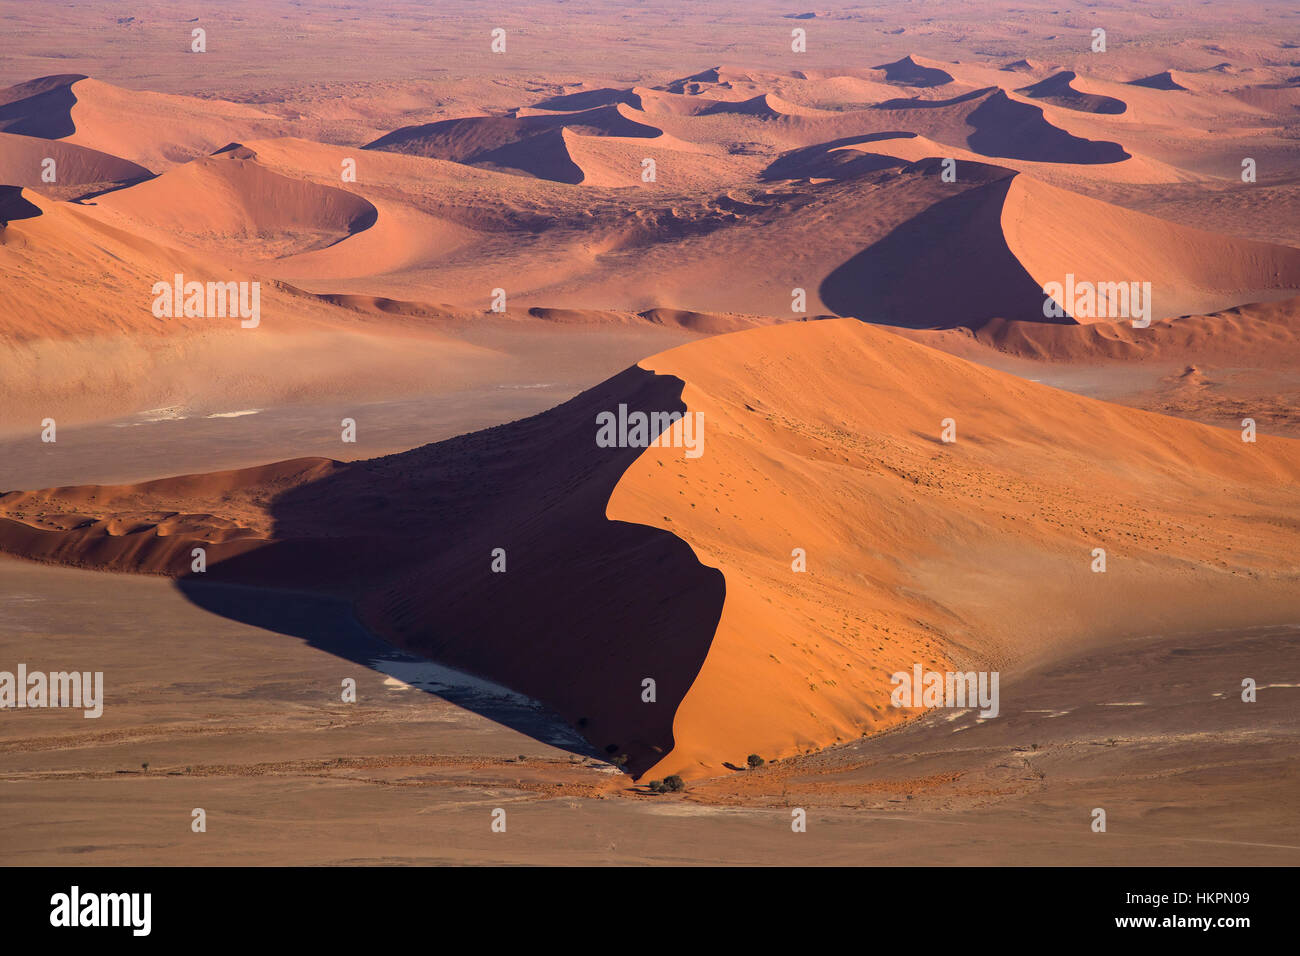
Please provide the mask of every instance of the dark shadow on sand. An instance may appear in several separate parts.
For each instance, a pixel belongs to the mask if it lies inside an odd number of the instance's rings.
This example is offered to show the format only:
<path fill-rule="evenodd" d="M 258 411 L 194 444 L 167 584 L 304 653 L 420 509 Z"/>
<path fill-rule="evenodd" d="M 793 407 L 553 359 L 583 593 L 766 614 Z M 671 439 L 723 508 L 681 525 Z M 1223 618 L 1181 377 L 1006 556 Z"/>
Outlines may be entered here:
<path fill-rule="evenodd" d="M 349 606 L 366 629 L 408 652 L 489 679 L 539 701 L 562 716 L 607 756 L 627 755 L 627 769 L 637 775 L 673 749 L 672 718 L 702 666 L 720 618 L 726 588 L 720 571 L 702 565 L 686 542 L 667 531 L 606 518 L 605 509 L 615 486 L 645 449 L 596 447 L 596 414 L 606 411 L 684 412 L 681 380 L 633 368 L 538 416 L 383 458 L 338 465 L 329 475 L 279 493 L 272 503 L 275 541 L 225 558 L 214 548 L 205 574 L 183 577 L 177 584 L 190 599 L 212 612 L 315 642 L 337 640 Z M 344 599 L 336 613 L 307 609 L 279 588 Z M 211 586 L 214 582 L 257 586 L 259 597 Z M 655 680 L 656 702 L 642 701 L 643 679 Z M 492 571 L 494 548 L 505 551 L 506 572 Z M 346 641 L 330 652 L 357 659 Z"/>
<path fill-rule="evenodd" d="M 957 183 L 979 183 L 936 203 L 845 262 L 826 277 L 818 291 L 823 302 L 838 314 L 857 317 L 867 321 L 910 328 L 978 328 L 993 317 L 1042 322 L 1053 320 L 1043 316 L 1044 293 L 1004 242 L 1001 220 L 1003 204 L 1014 173 L 978 163 L 957 162 Z M 928 175 L 939 175 L 942 168 L 939 158 L 914 164 Z"/>

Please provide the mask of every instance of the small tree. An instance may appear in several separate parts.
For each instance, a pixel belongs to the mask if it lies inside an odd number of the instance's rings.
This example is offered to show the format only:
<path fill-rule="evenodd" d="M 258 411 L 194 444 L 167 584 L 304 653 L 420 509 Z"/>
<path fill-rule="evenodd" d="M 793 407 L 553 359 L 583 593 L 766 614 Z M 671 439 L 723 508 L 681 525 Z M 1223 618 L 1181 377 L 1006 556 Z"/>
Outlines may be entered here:
<path fill-rule="evenodd" d="M 663 782 L 664 789 L 669 792 L 679 792 L 685 789 L 685 784 L 680 776 L 674 774 L 665 778 Z"/>
<path fill-rule="evenodd" d="M 648 789 L 654 793 L 660 793 L 664 792 L 665 788 L 662 780 L 653 780 L 648 783 Z"/>
<path fill-rule="evenodd" d="M 747 759 L 748 767 L 751 769 L 757 769 L 763 766 L 765 762 L 763 758 L 756 754 L 750 754 Z"/>

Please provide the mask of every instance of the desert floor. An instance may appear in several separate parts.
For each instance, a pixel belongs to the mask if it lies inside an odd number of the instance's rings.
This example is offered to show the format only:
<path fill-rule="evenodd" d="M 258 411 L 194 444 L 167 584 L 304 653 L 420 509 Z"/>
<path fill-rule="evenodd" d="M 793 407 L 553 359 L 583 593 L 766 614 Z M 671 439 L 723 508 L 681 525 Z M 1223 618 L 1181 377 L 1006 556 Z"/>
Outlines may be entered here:
<path fill-rule="evenodd" d="M 1300 690 L 1300 626 L 1135 638 L 1019 678 L 1030 688 L 1001 719 L 982 721 L 971 711 L 930 716 L 890 733 L 762 769 L 702 782 L 681 798 L 635 794 L 561 724 L 489 686 L 475 699 L 418 689 L 402 680 L 455 680 L 426 664 L 375 660 L 395 653 L 343 624 L 316 625 L 311 643 L 216 617 L 194 607 L 164 581 L 49 568 L 6 560 L 0 652 L 7 660 L 30 653 L 34 635 L 126 681 L 107 690 L 117 702 L 98 721 L 52 710 L 4 724 L 0 747 L 6 811 L 0 834 L 8 863 L 128 864 L 673 863 L 892 865 L 1037 864 L 1293 864 L 1300 849 L 1296 695 Z M 1235 689 L 1218 680 L 1219 671 L 1277 673 L 1281 656 L 1287 678 L 1261 689 L 1255 720 L 1233 715 Z M 337 704 L 339 682 L 348 675 L 358 680 L 358 705 Z M 1094 806 L 1111 807 L 1105 835 L 1087 829 Z M 807 833 L 791 832 L 791 807 L 808 810 Z M 189 831 L 194 807 L 207 810 L 207 833 Z M 506 833 L 490 832 L 491 812 L 506 809 Z"/>

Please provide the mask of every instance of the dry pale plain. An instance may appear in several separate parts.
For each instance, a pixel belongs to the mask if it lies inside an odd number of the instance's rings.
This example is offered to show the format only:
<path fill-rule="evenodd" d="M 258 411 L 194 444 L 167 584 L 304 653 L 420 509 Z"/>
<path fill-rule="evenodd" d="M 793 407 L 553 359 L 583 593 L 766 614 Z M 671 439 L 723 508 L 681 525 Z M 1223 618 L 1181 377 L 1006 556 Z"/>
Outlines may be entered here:
<path fill-rule="evenodd" d="M 514 6 L 489 19 L 476 5 L 268 3 L 182 17 L 167 3 L 43 8 L 0 2 L 0 294 L 0 668 L 103 670 L 109 696 L 101 719 L 61 710 L 0 710 L 0 860 L 24 863 L 1295 863 L 1300 857 L 1295 773 L 1300 685 L 1300 111 L 1300 14 L 1266 6 L 885 4 L 816 13 L 773 4 Z M 1002 713 L 890 707 L 890 673 L 913 667 L 999 671 Z M 620 406 L 703 415 L 704 451 L 596 447 L 595 415 Z M 1043 286 L 1071 275 L 1085 282 L 1149 282 L 1150 327 L 1080 309 L 1045 317 Z M 259 282 L 260 320 L 153 314 L 154 282 Z M 682 775 L 685 794 L 651 795 L 647 781 Z M 192 548 L 207 549 L 208 571 L 190 573 Z M 489 570 L 494 547 L 510 555 L 506 575 Z M 357 420 L 357 442 L 339 441 L 342 418 Z M 190 832 L 194 807 L 208 811 L 208 832 Z"/>

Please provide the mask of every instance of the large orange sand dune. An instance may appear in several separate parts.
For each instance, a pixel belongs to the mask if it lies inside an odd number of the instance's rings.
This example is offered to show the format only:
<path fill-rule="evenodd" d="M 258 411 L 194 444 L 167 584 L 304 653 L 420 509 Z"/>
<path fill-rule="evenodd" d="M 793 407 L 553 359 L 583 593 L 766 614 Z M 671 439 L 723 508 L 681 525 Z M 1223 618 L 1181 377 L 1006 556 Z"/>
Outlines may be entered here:
<path fill-rule="evenodd" d="M 503 682 L 548 703 L 610 755 L 627 754 L 633 773 L 707 775 L 752 753 L 780 757 L 885 728 L 907 716 L 889 705 L 889 674 L 912 666 L 1016 668 L 1107 637 L 1247 618 L 1270 621 L 1298 609 L 1294 546 L 1300 443 L 1265 435 L 1248 445 L 1239 434 L 1073 396 L 966 362 L 850 319 L 756 329 L 707 339 L 661 354 L 541 416 L 401 454 L 348 465 L 317 460 L 133 486 L 54 489 L 0 497 L 0 546 L 14 553 L 87 566 L 177 574 L 191 598 L 221 613 L 222 605 L 201 582 L 222 579 L 351 594 L 365 624 L 402 646 Z M 599 449 L 594 441 L 596 415 L 621 403 L 643 410 L 687 410 L 704 414 L 703 455 L 688 459 L 681 448 Z M 207 577 L 188 574 L 192 546 L 208 548 Z M 1107 573 L 1091 572 L 1094 547 L 1108 551 Z M 658 702 L 642 703 L 641 681 L 658 681 Z M 506 550 L 507 572 L 491 571 L 492 549 Z M 955 420 L 957 442 L 939 440 L 944 418 Z M 807 572 L 791 570 L 796 547 L 807 552 Z"/>

